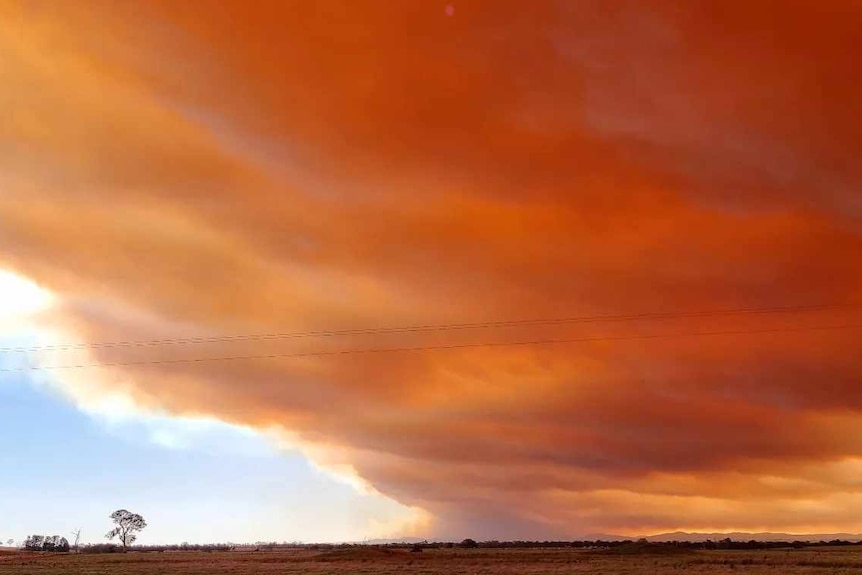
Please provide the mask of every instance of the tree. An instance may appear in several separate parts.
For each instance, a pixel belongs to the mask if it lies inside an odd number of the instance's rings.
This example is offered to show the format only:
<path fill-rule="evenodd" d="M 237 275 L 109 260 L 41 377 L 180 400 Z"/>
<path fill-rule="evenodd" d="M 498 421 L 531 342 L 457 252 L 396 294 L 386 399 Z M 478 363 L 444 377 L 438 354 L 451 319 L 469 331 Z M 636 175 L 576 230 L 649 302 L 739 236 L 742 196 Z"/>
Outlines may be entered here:
<path fill-rule="evenodd" d="M 112 513 L 110 517 L 117 526 L 106 534 L 106 538 L 112 540 L 117 537 L 125 549 L 135 541 L 138 533 L 146 527 L 147 523 L 141 515 L 133 513 L 123 508 Z"/>
<path fill-rule="evenodd" d="M 467 538 L 462 541 L 460 545 L 464 548 L 476 548 L 478 547 L 478 543 L 474 540 L 470 538 Z"/>
<path fill-rule="evenodd" d="M 24 542 L 24 549 L 31 551 L 62 552 L 69 552 L 69 543 L 66 538 L 55 535 L 48 536 L 44 535 L 29 535 Z"/>
<path fill-rule="evenodd" d="M 45 536 L 43 542 L 42 546 L 42 550 L 51 552 L 55 551 L 59 541 L 59 537 L 55 535 L 51 536 Z"/>

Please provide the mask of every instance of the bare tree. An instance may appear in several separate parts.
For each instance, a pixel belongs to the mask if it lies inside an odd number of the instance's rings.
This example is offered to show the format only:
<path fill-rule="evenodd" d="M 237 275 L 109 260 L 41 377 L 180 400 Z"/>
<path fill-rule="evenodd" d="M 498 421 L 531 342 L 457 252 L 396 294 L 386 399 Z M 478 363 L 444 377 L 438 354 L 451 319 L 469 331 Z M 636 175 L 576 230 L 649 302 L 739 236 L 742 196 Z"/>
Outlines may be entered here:
<path fill-rule="evenodd" d="M 135 541 L 138 533 L 146 527 L 147 523 L 141 515 L 133 513 L 123 508 L 112 513 L 110 517 L 117 526 L 106 534 L 107 539 L 112 540 L 117 537 L 125 549 Z"/>

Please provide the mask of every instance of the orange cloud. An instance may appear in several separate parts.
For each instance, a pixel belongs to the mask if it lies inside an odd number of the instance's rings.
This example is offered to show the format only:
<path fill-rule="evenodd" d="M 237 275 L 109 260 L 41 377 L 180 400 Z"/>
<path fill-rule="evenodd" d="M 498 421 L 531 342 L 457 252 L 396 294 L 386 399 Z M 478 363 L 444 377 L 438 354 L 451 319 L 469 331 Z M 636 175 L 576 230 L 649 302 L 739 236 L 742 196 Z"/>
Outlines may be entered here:
<path fill-rule="evenodd" d="M 857 3 L 691 4 L 464 2 L 451 17 L 434 2 L 370 3 L 226 3 L 205 12 L 175 3 L 71 6 L 0 3 L 0 58 L 5 80 L 0 102 L 12 118 L 0 125 L 0 250 L 4 264 L 62 295 L 69 321 L 88 342 L 117 340 L 849 302 L 862 296 L 859 171 L 854 153 L 862 135 L 859 87 L 852 81 L 862 21 Z M 845 472 L 862 458 L 857 428 L 862 422 L 862 373 L 853 329 L 631 340 L 632 335 L 754 331 L 862 323 L 858 308 L 813 313 L 693 318 L 199 345 L 95 349 L 97 361 L 127 363 L 141 360 L 607 336 L 604 342 L 119 367 L 138 402 L 180 413 L 203 413 L 246 425 L 281 427 L 310 445 L 328 447 L 380 492 L 432 513 L 438 534 L 492 537 L 568 536 L 594 530 L 729 529 L 859 530 L 860 488 Z M 42 361 L 61 365 L 67 356 L 54 351 Z"/>

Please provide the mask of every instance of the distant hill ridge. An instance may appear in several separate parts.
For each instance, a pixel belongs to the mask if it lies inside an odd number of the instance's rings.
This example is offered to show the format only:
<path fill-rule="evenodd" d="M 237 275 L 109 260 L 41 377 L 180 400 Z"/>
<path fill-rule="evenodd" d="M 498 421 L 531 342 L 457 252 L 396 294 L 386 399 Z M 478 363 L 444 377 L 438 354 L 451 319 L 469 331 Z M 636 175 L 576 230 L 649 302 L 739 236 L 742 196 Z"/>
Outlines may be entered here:
<path fill-rule="evenodd" d="M 594 533 L 568 538 L 561 540 L 606 541 L 619 541 L 630 540 L 634 541 L 644 538 L 651 542 L 679 541 L 684 542 L 701 542 L 709 540 L 718 541 L 728 538 L 740 542 L 746 542 L 752 540 L 767 542 L 786 541 L 790 542 L 795 541 L 813 542 L 838 540 L 855 542 L 862 541 L 862 534 L 840 533 L 810 534 L 798 534 L 771 532 L 689 532 L 677 531 L 646 536 L 629 536 L 600 533 Z M 406 543 L 410 544 L 420 543 L 425 539 L 414 537 L 375 539 L 363 541 L 371 545 Z M 441 541 L 432 537 L 427 541 Z"/>
<path fill-rule="evenodd" d="M 643 537 L 651 542 L 675 541 L 688 542 L 700 542 L 708 540 L 717 541 L 728 538 L 737 541 L 748 541 L 752 540 L 768 542 L 773 541 L 808 541 L 812 542 L 837 540 L 852 541 L 862 541 L 862 534 L 838 533 L 814 534 L 798 534 L 767 532 L 716 532 L 710 533 L 677 531 L 652 535 Z M 585 540 L 603 540 L 607 541 L 636 540 L 642 536 L 624 536 L 608 534 L 588 534 L 581 538 Z"/>
<path fill-rule="evenodd" d="M 427 539 L 415 537 L 404 537 L 402 538 L 393 538 L 383 539 L 385 538 L 364 540 L 362 543 L 370 545 L 378 545 L 395 544 L 404 543 L 408 544 L 421 543 Z M 433 540 L 429 538 L 428 541 Z"/>

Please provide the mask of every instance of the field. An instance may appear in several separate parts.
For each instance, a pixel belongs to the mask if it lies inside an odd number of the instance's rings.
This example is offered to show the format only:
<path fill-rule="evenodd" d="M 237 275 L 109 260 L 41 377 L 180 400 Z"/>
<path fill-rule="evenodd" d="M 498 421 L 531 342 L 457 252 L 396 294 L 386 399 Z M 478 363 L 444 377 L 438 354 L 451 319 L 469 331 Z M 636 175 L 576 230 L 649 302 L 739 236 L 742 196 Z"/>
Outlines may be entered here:
<path fill-rule="evenodd" d="M 400 550 L 361 548 L 324 552 L 305 550 L 270 552 L 183 552 L 104 554 L 68 554 L 0 553 L 0 575 L 83 575 L 230 574 L 234 575 L 269 574 L 391 574 L 444 575 L 587 574 L 604 575 L 627 574 L 715 573 L 765 575 L 839 574 L 862 573 L 862 547 L 815 548 L 760 551 L 697 551 L 674 553 L 636 553 L 630 554 L 574 549 L 487 550 L 483 549 L 437 549 L 416 553 Z"/>

